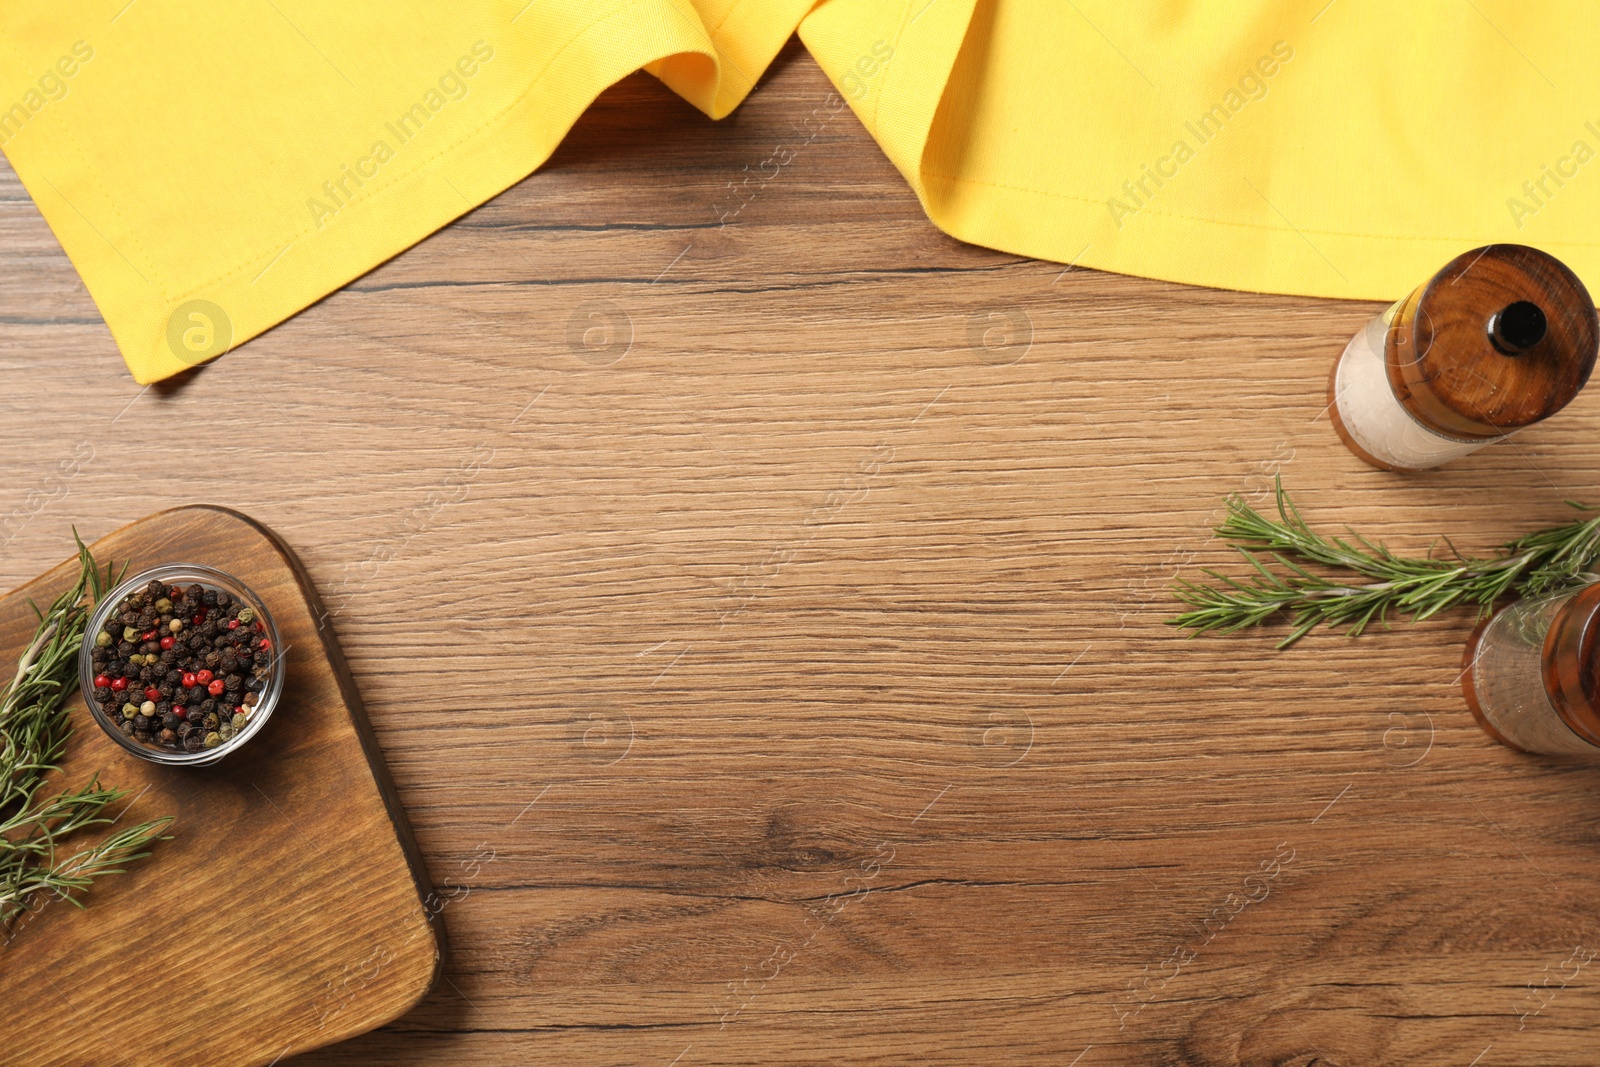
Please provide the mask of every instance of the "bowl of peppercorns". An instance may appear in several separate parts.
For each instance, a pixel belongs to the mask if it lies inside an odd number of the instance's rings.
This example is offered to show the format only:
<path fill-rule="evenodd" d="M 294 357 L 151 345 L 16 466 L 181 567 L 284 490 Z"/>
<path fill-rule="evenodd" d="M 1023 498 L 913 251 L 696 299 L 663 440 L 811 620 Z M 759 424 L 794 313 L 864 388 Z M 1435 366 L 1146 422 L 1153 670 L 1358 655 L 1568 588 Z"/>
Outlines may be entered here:
<path fill-rule="evenodd" d="M 97 604 L 86 629 L 80 656 L 81 686 L 93 716 L 112 738 L 135 755 L 161 764 L 213 764 L 248 741 L 267 721 L 283 689 L 285 670 L 277 632 L 260 599 L 239 580 L 215 568 L 194 564 L 171 564 L 148 569 L 123 581 Z"/>

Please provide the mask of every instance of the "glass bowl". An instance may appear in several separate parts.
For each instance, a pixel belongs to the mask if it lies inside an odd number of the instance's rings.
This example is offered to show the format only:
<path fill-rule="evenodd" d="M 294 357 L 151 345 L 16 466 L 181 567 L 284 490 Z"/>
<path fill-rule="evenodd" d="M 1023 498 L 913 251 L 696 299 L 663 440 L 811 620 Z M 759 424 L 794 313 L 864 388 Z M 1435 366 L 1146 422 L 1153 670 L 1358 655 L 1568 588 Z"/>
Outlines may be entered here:
<path fill-rule="evenodd" d="M 102 729 L 116 742 L 136 756 L 159 764 L 200 766 L 215 763 L 247 743 L 268 721 L 282 692 L 286 674 L 283 649 L 270 612 L 256 594 L 235 577 L 214 568 L 198 564 L 176 563 L 152 567 L 127 578 L 102 598 L 91 615 L 81 644 L 79 660 L 80 684 L 86 705 Z M 143 744 L 122 732 L 118 720 L 107 714 L 94 697 L 95 669 L 92 656 L 98 634 L 125 597 L 154 580 L 167 586 L 199 584 L 203 589 L 224 592 L 254 611 L 270 643 L 271 654 L 257 702 L 244 724 L 232 737 L 216 746 L 195 752 L 177 751 Z"/>

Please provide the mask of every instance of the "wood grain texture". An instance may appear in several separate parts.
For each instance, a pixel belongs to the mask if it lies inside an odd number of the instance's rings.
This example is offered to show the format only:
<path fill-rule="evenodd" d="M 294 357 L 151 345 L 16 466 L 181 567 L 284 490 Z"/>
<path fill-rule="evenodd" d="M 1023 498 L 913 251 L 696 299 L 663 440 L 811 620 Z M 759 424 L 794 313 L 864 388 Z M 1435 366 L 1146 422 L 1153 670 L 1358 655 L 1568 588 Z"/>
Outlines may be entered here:
<path fill-rule="evenodd" d="M 0 952 L 9 1007 L 0 1030 L 5 1062 L 39 1065 L 114 1064 L 157 1067 L 182 1062 L 256 1067 L 369 1030 L 413 1008 L 433 983 L 443 954 L 434 926 L 441 899 L 432 893 L 337 645 L 319 622 L 325 614 L 291 551 L 255 523 L 222 508 L 183 507 L 142 519 L 95 542 L 96 559 L 139 570 L 163 563 L 200 563 L 227 570 L 258 594 L 278 627 L 288 672 L 283 696 L 267 724 L 243 747 L 209 768 L 167 768 L 129 756 L 97 726 L 79 697 L 71 707 L 75 727 L 62 768 L 68 782 L 86 781 L 96 771 L 131 797 L 112 810 L 128 823 L 172 814 L 171 835 L 125 875 L 102 879 L 87 897 L 82 912 L 49 900 L 19 919 Z M 76 558 L 0 600 L 0 662 L 13 663 L 33 635 L 36 619 L 28 602 L 49 603 L 78 576 Z"/>
<path fill-rule="evenodd" d="M 177 500 L 210 499 L 248 511 L 290 537 L 324 595 L 437 888 L 452 945 L 442 981 L 420 1007 L 379 1031 L 299 1059 L 305 1065 L 882 1063 L 1108 1065 L 1592 1065 L 1596 1011 L 1597 770 L 1522 757 L 1490 742 L 1463 707 L 1456 675 L 1468 617 L 1272 653 L 1273 634 L 1187 641 L 1165 626 L 1172 577 L 1232 563 L 1206 532 L 1228 491 L 1264 500 L 1279 471 L 1316 524 L 1353 524 L 1403 550 L 1424 550 L 1442 532 L 1471 552 L 1568 515 L 1564 498 L 1595 498 L 1600 396 L 1586 392 L 1557 417 L 1442 470 L 1407 477 L 1370 469 L 1338 443 L 1325 413 L 1328 366 L 1378 305 L 1217 292 L 1077 270 L 959 244 L 939 234 L 848 110 L 831 116 L 824 77 L 792 47 L 737 114 L 714 125 L 641 75 L 602 96 L 546 168 L 442 232 L 187 381 L 141 393 L 128 381 L 89 300 L 14 178 L 0 184 L 0 514 L 23 512 L 0 565 L 16 581 L 61 558 L 70 523 L 96 533 Z M 176 435 L 205 458 L 174 467 L 150 444 Z M 94 456 L 65 484 L 47 480 L 85 442 Z"/>

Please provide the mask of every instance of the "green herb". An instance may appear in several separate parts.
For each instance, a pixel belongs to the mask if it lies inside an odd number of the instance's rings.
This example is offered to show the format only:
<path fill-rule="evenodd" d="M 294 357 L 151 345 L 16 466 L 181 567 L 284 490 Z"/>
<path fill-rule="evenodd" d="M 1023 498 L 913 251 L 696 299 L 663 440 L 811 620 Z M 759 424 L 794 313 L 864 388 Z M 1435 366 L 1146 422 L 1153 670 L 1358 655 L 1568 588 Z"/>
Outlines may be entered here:
<path fill-rule="evenodd" d="M 1350 636 L 1360 635 L 1372 622 L 1387 623 L 1391 613 L 1420 621 L 1453 607 L 1471 605 L 1484 615 L 1504 595 L 1537 596 L 1600 580 L 1590 569 L 1600 555 L 1600 517 L 1548 528 L 1509 542 L 1492 558 L 1464 557 L 1450 545 L 1448 557 L 1403 557 L 1352 531 L 1349 540 L 1325 537 L 1309 528 L 1278 479 L 1275 489 L 1278 519 L 1265 518 L 1236 494 L 1226 499 L 1227 514 L 1215 534 L 1238 550 L 1253 570 L 1241 579 L 1206 570 L 1215 583 L 1176 582 L 1173 595 L 1191 608 L 1168 622 L 1195 632 L 1227 633 L 1273 621 L 1281 614 L 1291 618 L 1292 630 L 1276 647 L 1288 647 L 1319 625 L 1345 629 Z M 1307 564 L 1353 572 L 1366 581 L 1338 581 L 1310 571 Z M 1590 510 L 1569 501 L 1578 511 Z"/>
<path fill-rule="evenodd" d="M 34 606 L 40 621 L 34 638 L 21 656 L 14 679 L 0 691 L 0 922 L 11 923 L 39 894 L 48 893 L 82 907 L 74 894 L 87 890 L 95 878 L 123 871 L 122 865 L 148 855 L 148 848 L 172 820 L 168 817 L 126 827 L 77 848 L 68 839 L 78 832 L 115 823 L 105 810 L 126 794 L 100 785 L 96 774 L 80 788 L 41 797 L 49 775 L 60 770 L 59 762 L 71 730 L 66 701 L 76 686 L 78 653 L 92 604 L 113 581 L 109 564 L 103 578 L 88 548 L 76 536 L 80 568 L 76 583 L 42 613 Z"/>

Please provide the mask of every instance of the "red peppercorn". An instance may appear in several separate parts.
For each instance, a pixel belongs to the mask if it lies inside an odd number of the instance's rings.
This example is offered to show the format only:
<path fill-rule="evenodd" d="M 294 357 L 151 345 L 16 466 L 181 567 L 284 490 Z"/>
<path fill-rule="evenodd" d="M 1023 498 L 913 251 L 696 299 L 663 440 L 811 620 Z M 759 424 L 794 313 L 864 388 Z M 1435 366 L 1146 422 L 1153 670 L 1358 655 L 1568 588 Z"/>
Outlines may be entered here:
<path fill-rule="evenodd" d="M 258 620 L 254 624 L 254 629 L 259 633 L 264 633 L 265 631 L 264 621 Z"/>
<path fill-rule="evenodd" d="M 119 677 L 110 683 L 110 687 L 115 691 L 122 691 L 126 690 L 128 683 L 128 679 Z"/>
<path fill-rule="evenodd" d="M 184 672 L 181 679 L 183 687 L 192 688 L 198 683 L 197 675 L 193 672 Z"/>
<path fill-rule="evenodd" d="M 187 712 L 185 707 L 181 705 L 175 705 L 172 710 L 173 714 L 177 716 L 180 720 L 186 718 Z"/>
<path fill-rule="evenodd" d="M 181 587 L 177 586 L 173 586 L 168 588 L 168 599 L 174 601 L 183 599 L 184 593 Z"/>
<path fill-rule="evenodd" d="M 210 682 L 207 688 L 207 692 L 214 697 L 222 695 L 225 690 L 225 685 L 222 679 L 217 679 Z"/>
<path fill-rule="evenodd" d="M 227 629 L 232 630 L 237 629 L 239 625 L 239 620 L 235 618 L 230 620 L 229 620 Z"/>
<path fill-rule="evenodd" d="M 155 686 L 145 688 L 145 696 L 147 700 L 159 702 L 162 698 L 159 690 Z"/>
<path fill-rule="evenodd" d="M 263 650 L 270 650 L 272 646 L 270 640 L 266 638 L 262 638 L 259 643 L 258 647 Z"/>
<path fill-rule="evenodd" d="M 205 617 L 204 613 L 194 615 L 192 619 L 192 624 L 197 626 L 203 624 Z"/>
<path fill-rule="evenodd" d="M 94 677 L 93 683 L 95 688 L 104 688 L 108 687 L 112 684 L 110 678 L 102 673 Z"/>
<path fill-rule="evenodd" d="M 203 669 L 195 673 L 194 677 L 197 683 L 202 685 L 206 685 L 214 678 L 214 673 L 207 669 Z"/>
<path fill-rule="evenodd" d="M 151 629 L 140 636 L 142 641 L 147 641 L 154 640 L 157 632 L 155 629 Z"/>
<path fill-rule="evenodd" d="M 160 641 L 160 647 L 164 650 L 169 650 L 173 648 L 175 643 L 175 638 L 169 635 L 161 638 Z"/>

